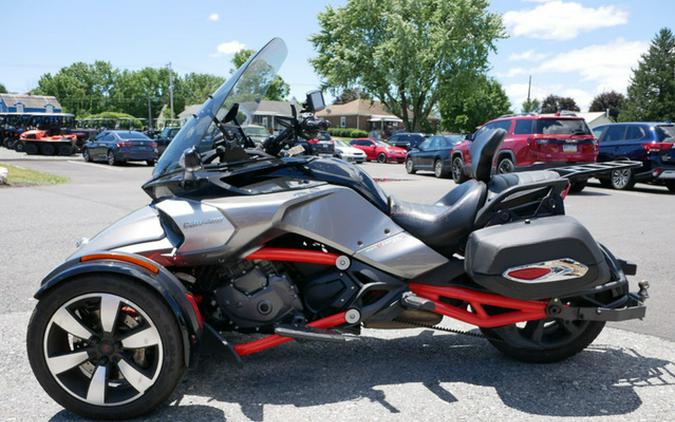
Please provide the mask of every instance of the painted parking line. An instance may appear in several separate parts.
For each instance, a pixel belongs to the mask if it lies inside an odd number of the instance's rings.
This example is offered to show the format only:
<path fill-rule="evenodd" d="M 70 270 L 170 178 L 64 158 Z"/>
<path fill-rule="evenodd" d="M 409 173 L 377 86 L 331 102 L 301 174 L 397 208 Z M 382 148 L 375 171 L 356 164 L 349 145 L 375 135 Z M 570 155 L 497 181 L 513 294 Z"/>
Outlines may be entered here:
<path fill-rule="evenodd" d="M 104 165 L 92 163 L 77 161 L 69 160 L 66 162 L 73 164 L 89 166 L 95 167 L 101 169 L 120 172 L 122 169 L 114 167 L 108 165 Z"/>

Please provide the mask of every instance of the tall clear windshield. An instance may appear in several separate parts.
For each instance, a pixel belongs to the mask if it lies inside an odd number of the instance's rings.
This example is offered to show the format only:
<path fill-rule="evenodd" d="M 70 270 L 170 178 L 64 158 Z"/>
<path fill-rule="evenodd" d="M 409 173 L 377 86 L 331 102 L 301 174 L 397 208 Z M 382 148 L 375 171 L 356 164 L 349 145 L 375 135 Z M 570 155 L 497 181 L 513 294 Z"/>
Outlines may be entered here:
<path fill-rule="evenodd" d="M 220 131 L 213 122 L 213 115 L 221 121 L 235 102 L 239 104 L 238 121 L 241 125 L 251 124 L 255 111 L 274 78 L 287 55 L 287 49 L 285 44 L 280 38 L 274 38 L 237 70 L 202 106 L 199 112 L 184 125 L 171 142 L 160 158 L 153 172 L 153 176 L 157 177 L 178 168 L 181 155 L 188 148 L 195 146 L 200 150 L 210 150 L 214 139 Z"/>

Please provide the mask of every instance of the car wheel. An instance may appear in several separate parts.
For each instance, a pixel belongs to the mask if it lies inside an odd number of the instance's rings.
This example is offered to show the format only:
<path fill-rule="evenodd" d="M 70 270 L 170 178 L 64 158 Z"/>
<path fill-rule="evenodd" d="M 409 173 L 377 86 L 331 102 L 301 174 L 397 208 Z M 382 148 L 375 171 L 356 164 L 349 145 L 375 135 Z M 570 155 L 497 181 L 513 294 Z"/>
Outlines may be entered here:
<path fill-rule="evenodd" d="M 629 168 L 625 168 L 621 169 L 612 170 L 610 174 L 610 181 L 612 189 L 623 190 L 630 190 L 634 186 L 635 182 L 633 179 L 632 170 Z"/>
<path fill-rule="evenodd" d="M 513 162 L 510 158 L 502 158 L 499 162 L 497 166 L 497 172 L 500 174 L 510 173 L 514 171 L 515 170 L 515 166 Z"/>
<path fill-rule="evenodd" d="M 109 150 L 107 154 L 107 163 L 112 166 L 113 166 L 117 164 L 117 160 L 116 160 L 113 152 Z"/>
<path fill-rule="evenodd" d="M 86 162 L 92 162 L 92 159 L 89 151 L 88 148 L 85 148 L 82 153 L 83 157 Z"/>
<path fill-rule="evenodd" d="M 450 174 L 450 169 L 445 168 L 441 159 L 436 159 L 434 163 L 434 174 L 436 178 L 447 178 Z"/>
<path fill-rule="evenodd" d="M 458 156 L 453 159 L 451 166 L 451 170 L 453 181 L 458 184 L 460 184 L 468 180 L 464 172 L 464 162 L 461 156 Z"/>
<path fill-rule="evenodd" d="M 670 192 L 675 193 L 675 181 L 668 181 L 667 183 L 666 181 L 666 186 Z"/>
<path fill-rule="evenodd" d="M 385 163 L 387 162 L 387 158 L 385 154 L 384 153 L 380 153 L 377 157 L 377 162 L 380 163 Z"/>
<path fill-rule="evenodd" d="M 155 164 L 155 160 L 146 160 L 146 164 L 149 166 L 154 166 Z"/>
<path fill-rule="evenodd" d="M 414 174 L 416 173 L 416 169 L 415 169 L 413 160 L 411 158 L 407 158 L 405 162 L 405 168 L 407 173 L 410 174 Z"/>
<path fill-rule="evenodd" d="M 39 153 L 39 151 L 38 146 L 33 143 L 29 143 L 25 144 L 22 142 L 18 142 L 15 147 L 16 152 L 24 152 L 29 155 L 35 155 Z"/>
<path fill-rule="evenodd" d="M 69 156 L 73 154 L 75 152 L 73 146 L 69 144 L 63 144 L 58 146 L 58 154 L 61 156 Z"/>
<path fill-rule="evenodd" d="M 586 186 L 587 184 L 587 180 L 583 180 L 585 181 L 580 181 L 571 183 L 569 192 L 574 193 L 578 193 L 582 191 Z"/>
<path fill-rule="evenodd" d="M 57 151 L 55 146 L 49 143 L 42 143 L 39 148 L 42 155 L 51 156 L 55 155 Z"/>
<path fill-rule="evenodd" d="M 39 383 L 52 398 L 67 409 L 84 417 L 98 419 L 124 419 L 136 417 L 150 412 L 170 397 L 185 372 L 183 342 L 178 324 L 171 310 L 160 296 L 140 283 L 116 275 L 100 273 L 76 278 L 50 289 L 39 301 L 30 319 L 27 335 L 27 348 L 30 365 Z"/>

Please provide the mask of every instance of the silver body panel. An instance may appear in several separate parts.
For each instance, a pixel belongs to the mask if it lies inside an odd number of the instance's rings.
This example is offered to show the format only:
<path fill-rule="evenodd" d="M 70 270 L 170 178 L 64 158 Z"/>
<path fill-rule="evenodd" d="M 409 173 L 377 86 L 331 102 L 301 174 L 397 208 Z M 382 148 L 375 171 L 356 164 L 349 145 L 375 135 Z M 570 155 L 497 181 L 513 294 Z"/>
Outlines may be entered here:
<path fill-rule="evenodd" d="M 174 221 L 184 237 L 182 244 L 172 250 L 170 241 L 136 235 L 135 242 L 124 242 L 121 238 L 130 235 L 130 231 L 143 227 L 136 219 L 129 218 L 139 213 L 147 218 L 141 220 L 150 226 L 151 217 L 147 207 L 135 212 L 104 231 L 105 239 L 94 238 L 77 252 L 109 249 L 138 253 L 158 259 L 162 264 L 197 265 L 238 260 L 275 238 L 287 233 L 297 234 L 327 245 L 355 259 L 402 278 L 411 279 L 446 263 L 447 259 L 398 226 L 392 219 L 353 190 L 342 186 L 324 185 L 295 190 L 267 194 L 210 199 L 199 202 L 177 198 L 160 201 L 154 206 Z M 112 227 L 119 235 L 118 242 L 104 241 L 113 237 Z M 132 226 L 126 229 L 119 225 L 126 220 Z M 158 225 L 157 211 L 150 208 Z"/>

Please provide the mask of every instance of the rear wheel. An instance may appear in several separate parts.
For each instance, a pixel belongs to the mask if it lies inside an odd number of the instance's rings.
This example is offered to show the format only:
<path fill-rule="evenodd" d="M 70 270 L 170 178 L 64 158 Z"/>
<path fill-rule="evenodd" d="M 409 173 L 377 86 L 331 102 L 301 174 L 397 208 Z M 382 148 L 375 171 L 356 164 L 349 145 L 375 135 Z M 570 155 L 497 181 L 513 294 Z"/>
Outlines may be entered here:
<path fill-rule="evenodd" d="M 555 319 L 543 319 L 526 323 L 488 329 L 481 328 L 482 332 L 493 346 L 506 355 L 517 360 L 532 363 L 551 363 L 566 359 L 580 352 L 593 342 L 603 329 L 605 323 L 598 321 L 568 321 Z"/>
<path fill-rule="evenodd" d="M 461 156 L 456 156 L 452 161 L 451 169 L 453 181 L 458 184 L 465 182 L 468 179 L 464 173 L 464 164 L 463 160 Z"/>
<path fill-rule="evenodd" d="M 576 193 L 580 192 L 585 188 L 587 184 L 587 180 L 583 180 L 585 181 L 580 181 L 571 183 L 570 190 L 571 193 Z"/>
<path fill-rule="evenodd" d="M 621 169 L 612 170 L 610 174 L 610 183 L 612 188 L 619 190 L 630 190 L 634 186 L 635 182 L 633 178 L 632 171 L 629 167 Z"/>
<path fill-rule="evenodd" d="M 666 182 L 666 186 L 670 192 L 675 193 L 675 181 L 668 181 L 670 182 Z"/>
<path fill-rule="evenodd" d="M 442 160 L 441 159 L 437 159 L 434 163 L 434 173 L 435 177 L 440 178 L 447 178 L 450 174 L 450 169 L 447 169 L 444 165 Z"/>
<path fill-rule="evenodd" d="M 109 150 L 107 154 L 107 163 L 112 166 L 116 165 L 118 162 L 115 158 L 114 154 L 113 152 Z"/>
<path fill-rule="evenodd" d="M 24 152 L 29 155 L 34 155 L 38 154 L 39 150 L 37 146 L 33 143 L 28 143 L 18 142 L 15 147 L 16 152 Z"/>
<path fill-rule="evenodd" d="M 83 157 L 86 162 L 91 162 L 92 160 L 92 158 L 88 149 L 89 148 L 85 148 L 82 153 Z"/>
<path fill-rule="evenodd" d="M 514 171 L 515 169 L 515 165 L 511 159 L 509 158 L 502 158 L 499 162 L 497 166 L 497 172 L 500 174 L 510 173 Z"/>
<path fill-rule="evenodd" d="M 414 174 L 417 172 L 416 171 L 413 160 L 412 158 L 407 158 L 405 162 L 405 168 L 407 173 L 410 174 Z"/>
<path fill-rule="evenodd" d="M 59 145 L 58 152 L 59 155 L 64 156 L 69 156 L 73 154 L 74 153 L 74 149 L 72 145 L 68 144 L 61 144 L 63 145 Z"/>
<path fill-rule="evenodd" d="M 387 162 L 387 158 L 385 154 L 384 153 L 380 153 L 377 157 L 377 162 L 380 163 L 385 163 Z"/>
<path fill-rule="evenodd" d="M 143 415 L 162 403 L 171 395 L 185 371 L 181 334 L 173 314 L 161 297 L 148 288 L 126 278 L 108 274 L 97 274 L 71 280 L 48 291 L 38 303 L 30 319 L 27 336 L 28 357 L 34 374 L 47 393 L 62 406 L 84 417 L 99 419 L 125 419 Z"/>
<path fill-rule="evenodd" d="M 48 156 L 52 156 L 56 154 L 56 148 L 53 144 L 47 143 L 42 143 L 40 146 L 40 154 Z"/>

